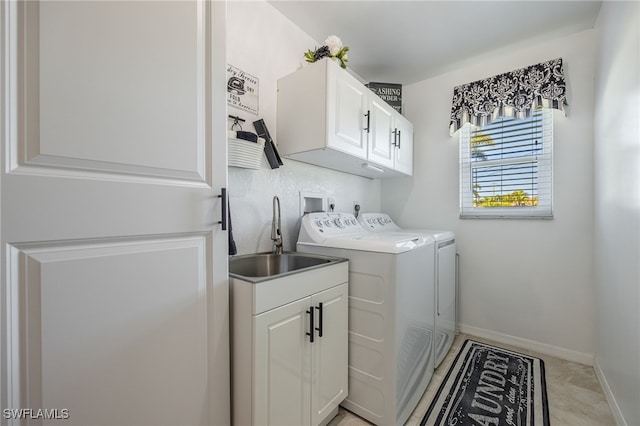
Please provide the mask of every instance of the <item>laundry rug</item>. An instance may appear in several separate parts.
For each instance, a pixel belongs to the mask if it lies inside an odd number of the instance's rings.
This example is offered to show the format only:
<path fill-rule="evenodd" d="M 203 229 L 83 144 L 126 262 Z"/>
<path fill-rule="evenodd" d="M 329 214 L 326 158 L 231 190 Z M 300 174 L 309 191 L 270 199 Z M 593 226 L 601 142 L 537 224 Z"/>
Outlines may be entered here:
<path fill-rule="evenodd" d="M 541 359 L 467 339 L 460 350 L 437 392 L 420 426 L 469 425 L 494 426 L 549 426 L 549 416 L 545 378 L 544 363 Z"/>

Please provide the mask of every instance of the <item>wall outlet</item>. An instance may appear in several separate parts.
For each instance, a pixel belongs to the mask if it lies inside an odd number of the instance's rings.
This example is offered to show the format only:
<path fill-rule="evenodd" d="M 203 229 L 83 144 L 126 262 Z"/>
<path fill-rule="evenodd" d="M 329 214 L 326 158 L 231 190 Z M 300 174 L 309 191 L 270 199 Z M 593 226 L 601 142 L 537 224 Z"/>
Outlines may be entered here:
<path fill-rule="evenodd" d="M 336 207 L 334 198 L 330 197 L 327 200 L 327 205 L 328 211 L 332 212 L 335 211 L 335 207 Z"/>
<path fill-rule="evenodd" d="M 356 218 L 357 218 L 360 212 L 361 206 L 359 201 L 354 201 L 353 204 L 353 213 Z"/>

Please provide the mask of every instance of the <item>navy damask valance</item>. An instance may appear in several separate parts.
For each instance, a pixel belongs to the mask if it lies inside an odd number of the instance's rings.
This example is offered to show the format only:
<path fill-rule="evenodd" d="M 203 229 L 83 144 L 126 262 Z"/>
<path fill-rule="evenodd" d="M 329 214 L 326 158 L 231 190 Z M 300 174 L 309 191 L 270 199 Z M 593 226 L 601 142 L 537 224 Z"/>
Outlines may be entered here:
<path fill-rule="evenodd" d="M 467 122 L 477 126 L 485 126 L 500 117 L 511 117 L 521 119 L 527 118 L 538 108 L 553 108 L 564 112 L 564 106 L 568 105 L 566 101 L 566 88 L 561 57 L 482 80 L 469 83 L 455 87 L 453 96 L 450 126 L 451 136 Z"/>

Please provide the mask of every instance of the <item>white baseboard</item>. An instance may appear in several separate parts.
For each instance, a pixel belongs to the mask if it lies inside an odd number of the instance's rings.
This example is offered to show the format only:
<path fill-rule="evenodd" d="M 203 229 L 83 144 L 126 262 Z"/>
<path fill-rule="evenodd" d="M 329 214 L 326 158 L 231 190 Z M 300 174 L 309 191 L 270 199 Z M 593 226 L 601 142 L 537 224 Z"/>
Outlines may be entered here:
<path fill-rule="evenodd" d="M 458 324 L 460 332 L 474 336 L 492 340 L 496 342 L 516 346 L 524 349 L 533 351 L 565 360 L 578 363 L 589 366 L 594 366 L 594 355 L 590 353 L 586 353 L 574 351 L 559 347 L 510 335 L 462 324 Z"/>
<path fill-rule="evenodd" d="M 598 360 L 597 355 L 594 359 L 594 363 L 593 367 L 597 378 L 601 385 L 604 394 L 611 410 L 617 425 L 620 426 L 627 426 L 627 423 L 624 418 L 610 387 Z"/>

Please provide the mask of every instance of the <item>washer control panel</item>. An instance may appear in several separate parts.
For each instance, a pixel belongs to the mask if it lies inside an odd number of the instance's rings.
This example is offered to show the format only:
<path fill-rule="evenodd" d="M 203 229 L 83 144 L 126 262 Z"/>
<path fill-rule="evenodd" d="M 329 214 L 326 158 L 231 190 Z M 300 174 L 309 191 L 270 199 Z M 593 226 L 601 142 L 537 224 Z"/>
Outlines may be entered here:
<path fill-rule="evenodd" d="M 373 231 L 397 231 L 400 229 L 387 214 L 383 213 L 361 213 L 358 219 L 362 226 L 366 229 Z"/>
<path fill-rule="evenodd" d="M 353 214 L 347 213 L 317 212 L 305 214 L 302 219 L 302 225 L 311 227 L 311 231 L 316 232 L 324 236 L 344 236 L 357 234 L 366 232 Z"/>
<path fill-rule="evenodd" d="M 320 246 L 351 250 L 355 250 L 397 254 L 416 249 L 428 244 L 432 244 L 433 240 L 414 235 L 394 232 L 374 232 L 365 228 L 352 213 L 344 213 L 315 212 L 306 214 L 302 217 L 300 231 L 297 244 L 298 251 L 304 252 L 306 248 L 313 246 Z"/>

